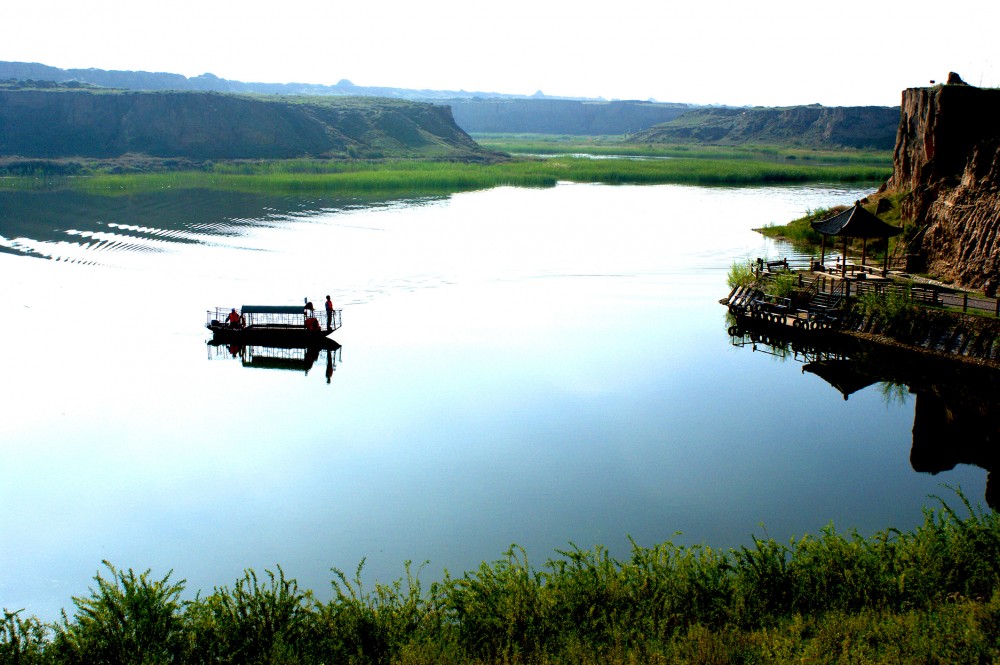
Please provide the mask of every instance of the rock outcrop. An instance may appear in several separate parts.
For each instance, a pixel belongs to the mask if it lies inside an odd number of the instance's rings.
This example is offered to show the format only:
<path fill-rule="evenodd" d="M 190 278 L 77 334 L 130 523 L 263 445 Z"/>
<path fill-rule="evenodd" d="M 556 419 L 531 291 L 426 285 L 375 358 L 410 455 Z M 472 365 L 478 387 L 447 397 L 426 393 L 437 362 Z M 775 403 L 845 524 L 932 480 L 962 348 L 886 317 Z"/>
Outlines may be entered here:
<path fill-rule="evenodd" d="M 904 90 L 902 97 L 901 113 L 894 154 L 894 172 L 882 191 L 908 193 L 900 205 L 903 218 L 916 226 L 917 232 L 909 250 L 922 258 L 929 273 L 952 279 L 959 286 L 982 289 L 992 296 L 1000 286 L 1000 89 L 982 89 L 967 85 L 956 75 L 949 75 L 950 84 Z"/>
<path fill-rule="evenodd" d="M 779 108 L 758 107 L 752 108 L 708 108 L 691 110 L 674 119 L 637 134 L 631 140 L 636 143 L 710 143 L 728 145 L 756 144 L 831 147 L 869 148 L 891 150 L 899 120 L 899 109 L 892 107 L 825 107 L 818 105 Z"/>

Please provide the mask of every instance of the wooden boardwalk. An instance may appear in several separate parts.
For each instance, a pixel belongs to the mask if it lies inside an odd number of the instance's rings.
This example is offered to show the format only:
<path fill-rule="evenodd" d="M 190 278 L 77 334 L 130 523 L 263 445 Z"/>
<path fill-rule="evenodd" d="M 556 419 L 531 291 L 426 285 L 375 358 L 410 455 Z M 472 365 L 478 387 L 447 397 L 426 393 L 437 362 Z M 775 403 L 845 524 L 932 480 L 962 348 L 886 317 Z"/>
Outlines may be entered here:
<path fill-rule="evenodd" d="M 804 308 L 793 308 L 790 298 L 779 298 L 765 294 L 761 289 L 755 286 L 738 286 L 733 289 L 727 298 L 721 301 L 737 319 L 747 319 L 757 324 L 765 324 L 805 331 L 819 331 L 835 329 L 838 325 L 839 319 L 836 304 L 825 294 L 814 293 Z"/>
<path fill-rule="evenodd" d="M 1000 325 L 994 317 L 1000 316 L 1000 301 L 996 298 L 915 282 L 904 277 L 894 281 L 893 276 L 872 275 L 845 277 L 815 270 L 785 270 L 782 262 L 778 272 L 757 271 L 757 279 L 753 285 L 734 288 L 720 303 L 726 305 L 734 321 L 728 331 L 732 338 L 775 339 L 801 347 L 838 346 L 859 333 L 865 335 L 891 335 L 876 316 L 862 316 L 848 305 L 848 301 L 871 292 L 886 294 L 899 291 L 916 304 L 953 312 L 978 313 L 976 317 L 946 316 L 931 317 L 896 343 L 915 351 L 939 353 L 958 358 L 966 358 L 1000 368 Z M 794 279 L 796 285 L 782 284 L 780 289 L 768 288 L 768 280 L 778 279 Z M 790 298 L 782 298 L 767 294 L 765 290 L 789 293 Z"/>

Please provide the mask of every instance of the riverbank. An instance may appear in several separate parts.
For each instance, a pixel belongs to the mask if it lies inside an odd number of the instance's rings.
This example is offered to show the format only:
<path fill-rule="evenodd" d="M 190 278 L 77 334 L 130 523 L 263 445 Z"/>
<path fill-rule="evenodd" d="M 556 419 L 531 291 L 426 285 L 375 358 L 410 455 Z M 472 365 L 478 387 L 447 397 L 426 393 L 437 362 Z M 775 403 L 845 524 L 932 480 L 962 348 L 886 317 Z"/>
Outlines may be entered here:
<path fill-rule="evenodd" d="M 597 159 L 576 155 L 562 155 L 548 158 L 520 157 L 488 162 L 468 162 L 417 160 L 340 161 L 330 160 L 243 161 L 198 163 L 178 159 L 160 164 L 139 161 L 136 169 L 97 162 L 7 162 L 6 177 L 0 178 L 0 191 L 63 187 L 87 191 L 130 192 L 171 188 L 290 192 L 399 192 L 406 195 L 468 191 L 502 186 L 551 187 L 561 181 L 584 183 L 626 184 L 759 185 L 819 183 L 871 183 L 873 188 L 889 174 L 884 167 L 860 163 L 816 164 L 725 156 L 662 159 Z"/>
<path fill-rule="evenodd" d="M 322 604 L 279 568 L 261 575 L 249 570 L 241 579 L 185 602 L 185 581 L 104 565 L 88 595 L 74 599 L 75 609 L 54 626 L 6 609 L 0 629 L 0 655 L 4 662 L 35 663 L 106 662 L 237 662 L 467 663 L 800 662 L 806 660 L 985 662 L 1000 658 L 1000 514 L 976 511 L 959 492 L 934 500 L 921 525 L 909 533 L 888 529 L 868 539 L 832 528 L 788 542 L 754 539 L 753 546 L 727 551 L 665 543 L 648 548 L 635 545 L 628 560 L 616 560 L 604 549 L 560 551 L 539 568 L 531 564 L 527 552 L 514 545 L 498 560 L 424 588 L 408 562 L 402 579 L 365 588 L 359 579 L 364 561 L 352 577 L 334 568 L 334 599 Z"/>

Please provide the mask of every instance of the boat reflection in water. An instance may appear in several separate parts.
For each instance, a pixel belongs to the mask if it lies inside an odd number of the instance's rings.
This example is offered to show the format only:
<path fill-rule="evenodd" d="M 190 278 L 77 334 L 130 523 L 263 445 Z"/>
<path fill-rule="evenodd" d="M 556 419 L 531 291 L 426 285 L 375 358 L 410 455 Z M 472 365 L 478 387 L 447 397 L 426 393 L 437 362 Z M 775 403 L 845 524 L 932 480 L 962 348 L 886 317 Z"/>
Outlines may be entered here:
<path fill-rule="evenodd" d="M 914 395 L 914 419 L 910 460 L 912 468 L 918 472 L 935 474 L 953 469 L 959 464 L 971 464 L 987 470 L 985 500 L 994 511 L 1000 510 L 1000 420 L 995 416 L 1000 408 L 1000 373 L 994 368 L 955 358 L 926 354 L 845 337 L 835 345 L 807 345 L 802 338 L 783 338 L 772 330 L 763 332 L 732 324 L 728 330 L 732 345 L 802 363 L 800 371 L 820 377 L 848 399 L 850 395 L 869 386 L 880 384 L 885 394 Z"/>
<path fill-rule="evenodd" d="M 337 365 L 342 359 L 342 347 L 337 342 L 327 339 L 306 346 L 286 345 L 267 345 L 241 344 L 213 339 L 206 343 L 210 360 L 231 359 L 239 359 L 243 367 L 263 369 L 301 371 L 306 376 L 318 364 L 325 365 L 326 382 L 330 383 Z"/>

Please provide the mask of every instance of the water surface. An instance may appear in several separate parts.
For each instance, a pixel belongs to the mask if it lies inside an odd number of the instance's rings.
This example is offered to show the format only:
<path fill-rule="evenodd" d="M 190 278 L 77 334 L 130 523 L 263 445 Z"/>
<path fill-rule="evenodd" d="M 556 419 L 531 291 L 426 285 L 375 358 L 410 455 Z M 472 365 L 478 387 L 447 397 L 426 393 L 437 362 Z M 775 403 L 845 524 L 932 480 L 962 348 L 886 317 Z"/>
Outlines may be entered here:
<path fill-rule="evenodd" d="M 834 187 L 745 188 L 643 187 L 563 184 L 551 189 L 500 188 L 431 199 L 376 202 L 268 197 L 187 191 L 131 197 L 0 193 L 0 266 L 5 384 L 0 439 L 4 460 L 0 485 L 0 605 L 50 618 L 85 590 L 102 561 L 187 579 L 190 592 L 233 583 L 246 567 L 283 569 L 325 598 L 333 566 L 352 572 L 364 557 L 367 581 L 401 577 L 404 561 L 425 562 L 424 580 L 473 569 L 519 543 L 537 565 L 572 543 L 585 548 L 600 544 L 625 557 L 630 537 L 641 545 L 674 542 L 737 548 L 758 534 L 784 539 L 834 524 L 839 529 L 910 528 L 942 482 L 959 485 L 977 502 L 984 496 L 986 471 L 969 463 L 935 475 L 916 472 L 910 460 L 915 399 L 878 383 L 844 396 L 799 361 L 732 344 L 724 316 L 725 274 L 733 261 L 783 252 L 751 229 L 861 197 L 865 190 Z M 208 307 L 319 302 L 329 293 L 343 313 L 339 355 L 317 357 L 310 367 L 261 368 L 222 347 L 208 347 L 203 318 Z"/>

